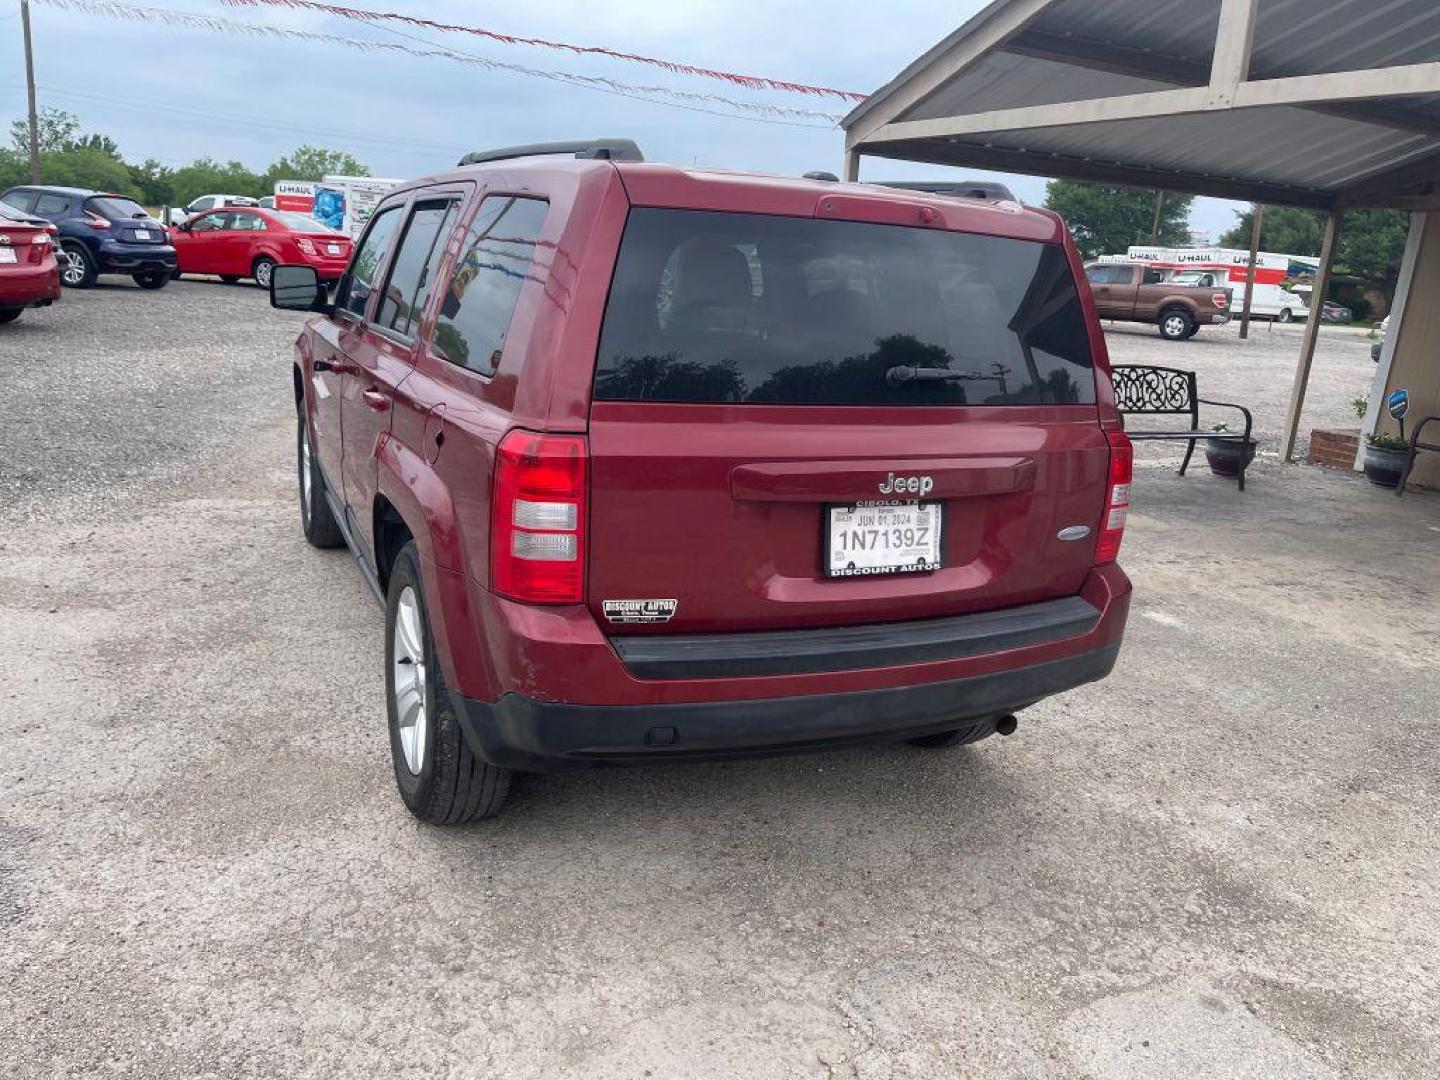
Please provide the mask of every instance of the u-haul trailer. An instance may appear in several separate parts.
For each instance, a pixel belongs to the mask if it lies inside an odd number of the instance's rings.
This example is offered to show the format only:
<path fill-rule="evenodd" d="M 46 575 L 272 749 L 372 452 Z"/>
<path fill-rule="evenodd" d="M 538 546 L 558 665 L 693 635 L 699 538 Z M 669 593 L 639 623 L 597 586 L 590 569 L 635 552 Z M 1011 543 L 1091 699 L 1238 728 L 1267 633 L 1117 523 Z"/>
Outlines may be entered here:
<path fill-rule="evenodd" d="M 1149 246 L 1131 246 L 1125 260 L 1153 264 L 1169 281 L 1183 275 L 1193 284 L 1232 288 L 1234 292 L 1232 310 L 1237 314 L 1243 309 L 1249 266 L 1249 251 L 1216 247 L 1198 248 L 1168 248 Z M 1278 253 L 1260 252 L 1257 256 L 1255 274 L 1255 293 L 1251 314 L 1285 322 L 1308 318 L 1307 291 L 1291 291 L 1283 287 L 1284 282 L 1304 277 L 1313 278 L 1318 272 L 1318 258 Z"/>

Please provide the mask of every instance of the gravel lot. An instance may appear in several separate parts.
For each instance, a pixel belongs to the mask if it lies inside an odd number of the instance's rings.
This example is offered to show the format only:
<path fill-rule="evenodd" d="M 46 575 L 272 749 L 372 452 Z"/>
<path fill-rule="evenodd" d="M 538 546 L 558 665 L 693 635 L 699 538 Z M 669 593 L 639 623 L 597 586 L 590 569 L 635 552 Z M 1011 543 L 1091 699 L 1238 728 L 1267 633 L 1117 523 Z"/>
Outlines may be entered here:
<path fill-rule="evenodd" d="M 1158 460 L 1141 471 L 1125 560 L 1138 585 L 1128 641 L 1115 677 L 1024 713 L 1017 735 L 942 754 L 890 746 L 814 757 L 525 779 L 501 819 L 451 831 L 419 826 L 393 794 L 382 702 L 380 614 L 345 555 L 308 550 L 295 522 L 288 354 L 298 318 L 270 311 L 257 289 L 183 282 L 154 294 L 123 286 L 76 295 L 0 331 L 0 645 L 6 657 L 0 696 L 0 1073 L 7 1077 L 711 1077 L 1412 1078 L 1440 1073 L 1440 871 L 1433 844 L 1440 803 L 1440 498 L 1391 496 L 1352 476 L 1259 462 L 1246 496 L 1201 470 L 1182 480 Z M 1111 334 L 1115 360 L 1199 367 L 1206 395 L 1254 402 L 1263 436 L 1276 438 L 1299 333 L 1262 327 L 1246 347 L 1216 329 L 1178 347 L 1129 328 Z M 1305 427 L 1343 422 L 1371 372 L 1363 336 L 1326 333 Z"/>

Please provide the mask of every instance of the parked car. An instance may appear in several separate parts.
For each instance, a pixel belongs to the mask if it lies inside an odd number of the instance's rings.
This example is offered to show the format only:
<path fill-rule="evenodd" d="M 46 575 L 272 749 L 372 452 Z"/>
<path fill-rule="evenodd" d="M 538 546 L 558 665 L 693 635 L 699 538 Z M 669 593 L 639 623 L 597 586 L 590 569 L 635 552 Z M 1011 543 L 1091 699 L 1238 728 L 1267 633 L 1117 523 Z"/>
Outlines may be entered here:
<path fill-rule="evenodd" d="M 312 265 L 324 282 L 339 279 L 348 262 L 352 247 L 350 237 L 328 228 L 307 215 L 294 212 L 234 207 L 198 215 L 169 231 L 177 256 L 177 274 L 216 274 L 230 284 L 244 278 L 254 278 L 262 288 L 269 288 L 273 268 L 279 263 Z"/>
<path fill-rule="evenodd" d="M 1325 323 L 1343 324 L 1353 321 L 1353 313 L 1351 309 L 1340 304 L 1330 301 L 1325 301 L 1322 306 L 1321 315 L 1321 321 Z"/>
<path fill-rule="evenodd" d="M 26 308 L 47 306 L 60 297 L 61 290 L 56 253 L 58 249 L 58 229 L 48 221 L 26 214 L 0 201 L 0 325 L 18 319 Z"/>
<path fill-rule="evenodd" d="M 252 207 L 259 205 L 260 201 L 252 197 L 226 194 L 210 194 L 197 197 L 184 207 L 171 207 L 165 209 L 165 221 L 167 225 L 178 225 L 196 214 L 229 206 Z"/>
<path fill-rule="evenodd" d="M 1150 323 L 1157 326 L 1163 338 L 1174 341 L 1185 340 L 1195 335 L 1202 325 L 1226 324 L 1231 318 L 1232 289 L 1164 279 L 1160 270 L 1142 263 L 1098 262 L 1084 266 L 1100 318 Z"/>
<path fill-rule="evenodd" d="M 1371 349 L 1372 361 L 1379 363 L 1390 327 L 1390 317 L 1386 316 L 1381 322 L 1379 326 L 1377 339 L 1372 344 Z"/>
<path fill-rule="evenodd" d="M 469 154 L 455 171 L 403 184 L 379 203 L 331 300 L 314 266 L 277 266 L 270 293 L 276 307 L 317 312 L 298 335 L 293 373 L 301 528 L 313 546 L 350 545 L 369 587 L 384 605 L 387 709 L 395 777 L 407 808 L 430 823 L 466 821 L 498 810 L 513 771 L 786 753 L 888 739 L 941 748 L 1013 731 L 1017 709 L 1109 673 L 1121 642 L 1131 587 L 1116 561 L 1127 514 L 1132 455 L 1109 389 L 1107 350 L 1070 236 L 1055 214 L 975 200 L 642 163 L 632 143 L 609 141 Z"/>
<path fill-rule="evenodd" d="M 175 254 L 163 225 L 128 196 L 75 188 L 27 185 L 12 188 L 0 195 L 0 200 L 15 208 L 56 224 L 60 237 L 60 274 L 63 285 L 79 288 L 91 287 L 100 274 L 125 274 L 143 288 L 158 289 L 167 284 L 175 265 Z"/>

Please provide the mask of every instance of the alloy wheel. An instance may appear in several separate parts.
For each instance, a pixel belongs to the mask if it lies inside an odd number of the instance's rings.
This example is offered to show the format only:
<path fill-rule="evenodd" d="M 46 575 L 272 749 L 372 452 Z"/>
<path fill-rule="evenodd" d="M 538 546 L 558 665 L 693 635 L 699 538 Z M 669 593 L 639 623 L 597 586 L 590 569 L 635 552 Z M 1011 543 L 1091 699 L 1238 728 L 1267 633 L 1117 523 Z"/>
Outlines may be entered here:
<path fill-rule="evenodd" d="M 261 260 L 255 264 L 255 280 L 260 287 L 267 289 L 270 287 L 273 265 L 267 260 Z"/>
<path fill-rule="evenodd" d="M 84 280 L 86 269 L 84 256 L 74 249 L 62 249 L 61 256 L 64 264 L 62 272 L 62 279 L 65 284 L 71 286 L 77 285 Z"/>
<path fill-rule="evenodd" d="M 310 511 L 310 502 L 312 494 L 312 454 L 310 437 L 306 426 L 303 433 L 301 442 L 300 481 L 301 491 L 302 513 L 304 520 L 308 522 Z"/>
<path fill-rule="evenodd" d="M 408 770 L 418 776 L 422 767 L 428 730 L 426 698 L 427 690 L 423 621 L 421 617 L 418 595 L 413 587 L 405 586 L 397 602 L 392 637 L 392 690 L 402 752 Z"/>

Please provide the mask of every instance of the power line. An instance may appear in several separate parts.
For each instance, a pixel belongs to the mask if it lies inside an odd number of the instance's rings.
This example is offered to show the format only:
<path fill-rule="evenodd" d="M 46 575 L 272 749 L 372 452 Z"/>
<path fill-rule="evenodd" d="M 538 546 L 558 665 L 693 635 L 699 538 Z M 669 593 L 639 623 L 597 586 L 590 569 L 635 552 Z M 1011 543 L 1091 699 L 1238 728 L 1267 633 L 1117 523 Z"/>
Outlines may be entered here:
<path fill-rule="evenodd" d="M 823 130 L 832 129 L 839 117 L 814 110 L 737 100 L 719 95 L 661 86 L 636 86 L 605 77 L 526 67 L 439 47 L 420 49 L 398 43 L 367 40 L 230 20 L 197 13 L 142 7 L 109 0 L 32 0 L 45 6 L 107 17 L 162 24 L 264 39 L 298 40 L 313 43 L 339 45 L 368 52 L 400 53 L 419 57 L 446 59 L 468 66 L 535 77 L 661 105 L 731 118 Z M 732 114 L 704 107 L 716 103 L 737 111 Z M 679 100 L 657 101 L 656 94 Z M 801 122 L 807 120 L 825 121 L 825 124 Z"/>
<path fill-rule="evenodd" d="M 250 7 L 265 6 L 314 11 L 365 23 L 401 22 L 421 29 L 470 34 L 505 44 L 531 45 L 583 55 L 593 55 L 657 67 L 673 73 L 711 78 L 752 89 L 769 89 L 818 96 L 834 97 L 857 102 L 866 99 L 866 94 L 798 82 L 724 71 L 612 49 L 604 46 L 580 45 L 539 38 L 507 34 L 472 25 L 445 23 L 395 12 L 360 9 L 314 0 L 221 0 L 228 5 Z"/>

